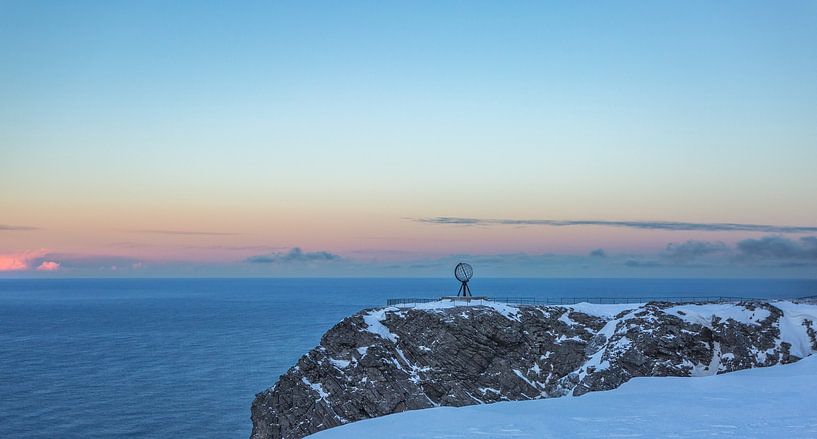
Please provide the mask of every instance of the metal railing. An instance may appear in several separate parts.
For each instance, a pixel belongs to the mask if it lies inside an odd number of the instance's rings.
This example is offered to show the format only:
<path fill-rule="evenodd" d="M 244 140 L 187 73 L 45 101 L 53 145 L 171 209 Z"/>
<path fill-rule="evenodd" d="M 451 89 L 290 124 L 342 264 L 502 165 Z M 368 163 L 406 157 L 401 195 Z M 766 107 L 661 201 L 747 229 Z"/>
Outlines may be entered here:
<path fill-rule="evenodd" d="M 729 296 L 641 296 L 639 297 L 583 297 L 535 298 L 529 297 L 491 298 L 492 301 L 500 302 L 509 304 L 532 305 L 570 305 L 580 303 L 607 304 L 624 304 L 654 302 L 662 302 L 685 303 L 697 302 L 712 303 L 734 303 L 745 301 L 757 300 L 759 299 Z"/>
<path fill-rule="evenodd" d="M 729 296 L 642 296 L 640 297 L 543 297 L 491 297 L 487 299 L 493 302 L 516 305 L 571 305 L 579 303 L 608 304 L 624 304 L 654 302 L 693 303 L 735 303 L 745 301 L 756 301 L 765 299 Z M 439 298 L 396 298 L 387 300 L 387 306 L 409 305 L 439 301 Z M 816 295 L 813 300 L 817 300 Z"/>
<path fill-rule="evenodd" d="M 433 302 L 441 300 L 438 298 L 398 298 L 394 299 L 387 299 L 387 306 L 392 306 L 408 304 L 415 304 Z"/>

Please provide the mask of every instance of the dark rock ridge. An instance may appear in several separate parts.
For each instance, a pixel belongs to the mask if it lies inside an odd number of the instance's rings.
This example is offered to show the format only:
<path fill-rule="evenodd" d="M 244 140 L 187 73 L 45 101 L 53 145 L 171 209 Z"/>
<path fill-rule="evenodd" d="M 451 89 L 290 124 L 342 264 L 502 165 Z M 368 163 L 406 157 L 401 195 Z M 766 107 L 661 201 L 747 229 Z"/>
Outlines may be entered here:
<path fill-rule="evenodd" d="M 252 405 L 253 439 L 299 438 L 338 425 L 397 412 L 441 406 L 458 406 L 505 401 L 581 395 L 591 391 L 614 389 L 631 378 L 645 376 L 700 376 L 793 362 L 817 350 L 816 324 L 817 306 L 778 302 L 745 302 L 737 304 L 678 304 L 652 302 L 640 305 L 507 306 L 487 302 L 460 307 L 448 302 L 438 302 L 410 308 L 385 308 L 362 311 L 338 323 L 322 337 L 320 345 L 310 351 L 271 388 L 257 395 Z"/>

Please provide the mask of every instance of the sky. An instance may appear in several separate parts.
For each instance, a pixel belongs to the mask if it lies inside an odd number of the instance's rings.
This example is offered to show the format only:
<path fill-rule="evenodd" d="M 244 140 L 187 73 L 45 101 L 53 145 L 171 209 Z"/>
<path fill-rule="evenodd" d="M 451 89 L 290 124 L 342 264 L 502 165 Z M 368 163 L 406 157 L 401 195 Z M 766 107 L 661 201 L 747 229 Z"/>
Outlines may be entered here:
<path fill-rule="evenodd" d="M 448 276 L 457 260 L 473 261 L 477 275 L 595 277 L 817 277 L 817 37 L 817 1 L 558 2 L 440 1 L 382 2 L 0 1 L 0 277 L 59 276 Z"/>

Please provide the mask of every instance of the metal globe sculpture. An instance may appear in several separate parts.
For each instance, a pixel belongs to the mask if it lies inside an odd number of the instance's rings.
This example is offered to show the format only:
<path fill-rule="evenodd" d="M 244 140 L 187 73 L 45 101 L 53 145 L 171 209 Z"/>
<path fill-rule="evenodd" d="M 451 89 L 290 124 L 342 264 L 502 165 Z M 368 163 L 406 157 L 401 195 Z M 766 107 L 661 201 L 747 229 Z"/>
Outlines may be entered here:
<path fill-rule="evenodd" d="M 454 271 L 455 278 L 461 282 L 461 285 L 457 295 L 458 297 L 461 296 L 465 297 L 468 296 L 472 296 L 470 289 L 468 285 L 468 281 L 472 278 L 473 274 L 473 270 L 472 266 L 466 263 L 462 262 L 457 264 Z"/>

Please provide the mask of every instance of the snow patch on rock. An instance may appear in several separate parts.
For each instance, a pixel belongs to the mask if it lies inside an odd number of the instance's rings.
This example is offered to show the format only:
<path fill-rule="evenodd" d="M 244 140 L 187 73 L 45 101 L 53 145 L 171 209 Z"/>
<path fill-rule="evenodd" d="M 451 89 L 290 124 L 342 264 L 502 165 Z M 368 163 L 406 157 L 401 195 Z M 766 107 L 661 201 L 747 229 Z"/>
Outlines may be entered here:
<path fill-rule="evenodd" d="M 725 320 L 731 319 L 740 323 L 757 325 L 771 315 L 770 311 L 764 308 L 758 307 L 754 309 L 750 309 L 746 307 L 733 304 L 687 304 L 670 307 L 664 311 L 669 314 L 674 315 L 688 322 L 708 327 L 711 327 L 712 322 L 715 317 Z"/>
<path fill-rule="evenodd" d="M 790 353 L 802 358 L 811 354 L 817 351 L 817 341 L 813 336 L 809 334 L 807 322 L 811 322 L 813 328 L 817 319 L 817 305 L 793 303 L 788 301 L 773 302 L 774 306 L 780 309 L 784 312 L 784 316 L 779 323 L 780 335 L 781 341 L 791 344 Z"/>
<path fill-rule="evenodd" d="M 390 311 L 397 311 L 397 308 L 389 307 L 391 308 L 385 308 L 372 311 L 363 316 L 363 321 L 367 325 L 365 329 L 367 331 L 377 335 L 384 339 L 391 341 L 393 343 L 397 343 L 397 336 L 390 331 L 382 322 L 386 319 L 386 313 Z"/>

